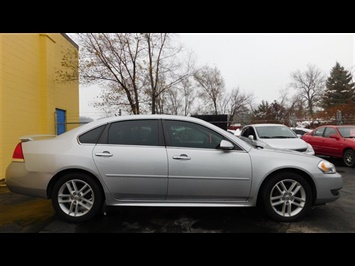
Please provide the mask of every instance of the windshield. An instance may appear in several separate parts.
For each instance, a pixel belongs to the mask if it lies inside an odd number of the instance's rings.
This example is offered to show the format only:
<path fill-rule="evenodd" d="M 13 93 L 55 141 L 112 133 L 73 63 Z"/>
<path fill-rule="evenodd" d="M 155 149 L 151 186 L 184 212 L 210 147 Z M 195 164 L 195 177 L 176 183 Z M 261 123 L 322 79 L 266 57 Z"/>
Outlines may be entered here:
<path fill-rule="evenodd" d="M 260 127 L 256 127 L 256 130 L 258 135 L 260 139 L 272 139 L 291 138 L 298 138 L 296 134 L 296 133 L 289 128 L 285 126 L 264 126 Z"/>
<path fill-rule="evenodd" d="M 338 129 L 340 133 L 343 136 L 341 137 L 348 138 L 355 138 L 355 126 L 350 126 L 348 127 L 339 127 Z"/>

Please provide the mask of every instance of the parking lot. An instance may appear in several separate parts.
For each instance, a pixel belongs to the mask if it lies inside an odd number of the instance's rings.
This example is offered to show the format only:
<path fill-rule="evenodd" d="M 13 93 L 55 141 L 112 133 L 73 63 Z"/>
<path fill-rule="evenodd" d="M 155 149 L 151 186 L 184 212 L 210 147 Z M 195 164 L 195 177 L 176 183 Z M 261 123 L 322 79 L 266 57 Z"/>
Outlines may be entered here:
<path fill-rule="evenodd" d="M 331 160 L 335 165 L 344 178 L 344 186 L 341 192 L 341 197 L 336 201 L 323 206 L 316 206 L 305 219 L 299 222 L 291 223 L 280 223 L 269 220 L 258 208 L 184 208 L 162 207 L 158 208 L 144 207 L 121 207 L 108 209 L 107 212 L 88 222 L 77 224 L 66 223 L 56 218 L 53 211 L 50 200 L 41 199 L 10 193 L 2 180 L 0 184 L 0 233 L 7 233 L 128 233 L 355 233 L 355 168 L 344 167 L 340 160 Z"/>

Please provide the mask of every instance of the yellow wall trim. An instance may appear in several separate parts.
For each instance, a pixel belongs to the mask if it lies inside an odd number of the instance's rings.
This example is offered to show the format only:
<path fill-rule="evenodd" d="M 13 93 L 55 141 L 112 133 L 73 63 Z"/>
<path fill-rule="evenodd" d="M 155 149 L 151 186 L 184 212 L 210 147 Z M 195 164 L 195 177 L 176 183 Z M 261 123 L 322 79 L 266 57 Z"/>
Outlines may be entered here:
<path fill-rule="evenodd" d="M 40 36 L 43 36 L 48 38 L 54 43 L 55 43 L 57 42 L 53 39 L 47 34 L 40 34 Z"/>

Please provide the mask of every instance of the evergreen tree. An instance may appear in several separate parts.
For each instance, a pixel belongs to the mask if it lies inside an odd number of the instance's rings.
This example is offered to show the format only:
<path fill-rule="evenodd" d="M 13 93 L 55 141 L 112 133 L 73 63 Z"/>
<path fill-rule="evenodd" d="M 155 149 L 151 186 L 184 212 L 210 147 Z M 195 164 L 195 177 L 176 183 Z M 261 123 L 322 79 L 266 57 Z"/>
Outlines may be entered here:
<path fill-rule="evenodd" d="M 352 76 L 350 72 L 346 70 L 336 61 L 336 65 L 332 69 L 328 78 L 326 82 L 326 89 L 322 98 L 322 104 L 325 109 L 336 106 L 347 104 L 355 103 L 355 85 L 352 81 Z"/>
<path fill-rule="evenodd" d="M 253 123 L 280 123 L 288 125 L 289 124 L 290 116 L 290 111 L 286 107 L 279 103 L 275 100 L 270 104 L 266 101 L 263 100 L 259 106 L 253 112 Z"/>

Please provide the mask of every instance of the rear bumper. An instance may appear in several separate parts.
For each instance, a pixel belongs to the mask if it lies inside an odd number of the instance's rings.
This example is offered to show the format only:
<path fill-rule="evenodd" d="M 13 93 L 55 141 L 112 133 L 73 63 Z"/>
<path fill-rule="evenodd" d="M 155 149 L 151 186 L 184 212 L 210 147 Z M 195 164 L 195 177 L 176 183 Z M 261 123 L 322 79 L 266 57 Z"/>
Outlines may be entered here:
<path fill-rule="evenodd" d="M 52 175 L 50 173 L 46 173 L 30 172 L 26 170 L 25 163 L 21 162 L 13 162 L 7 167 L 5 179 L 5 183 L 10 191 L 16 193 L 31 196 L 44 198 L 48 198 L 47 193 L 47 189 L 49 181 Z"/>

